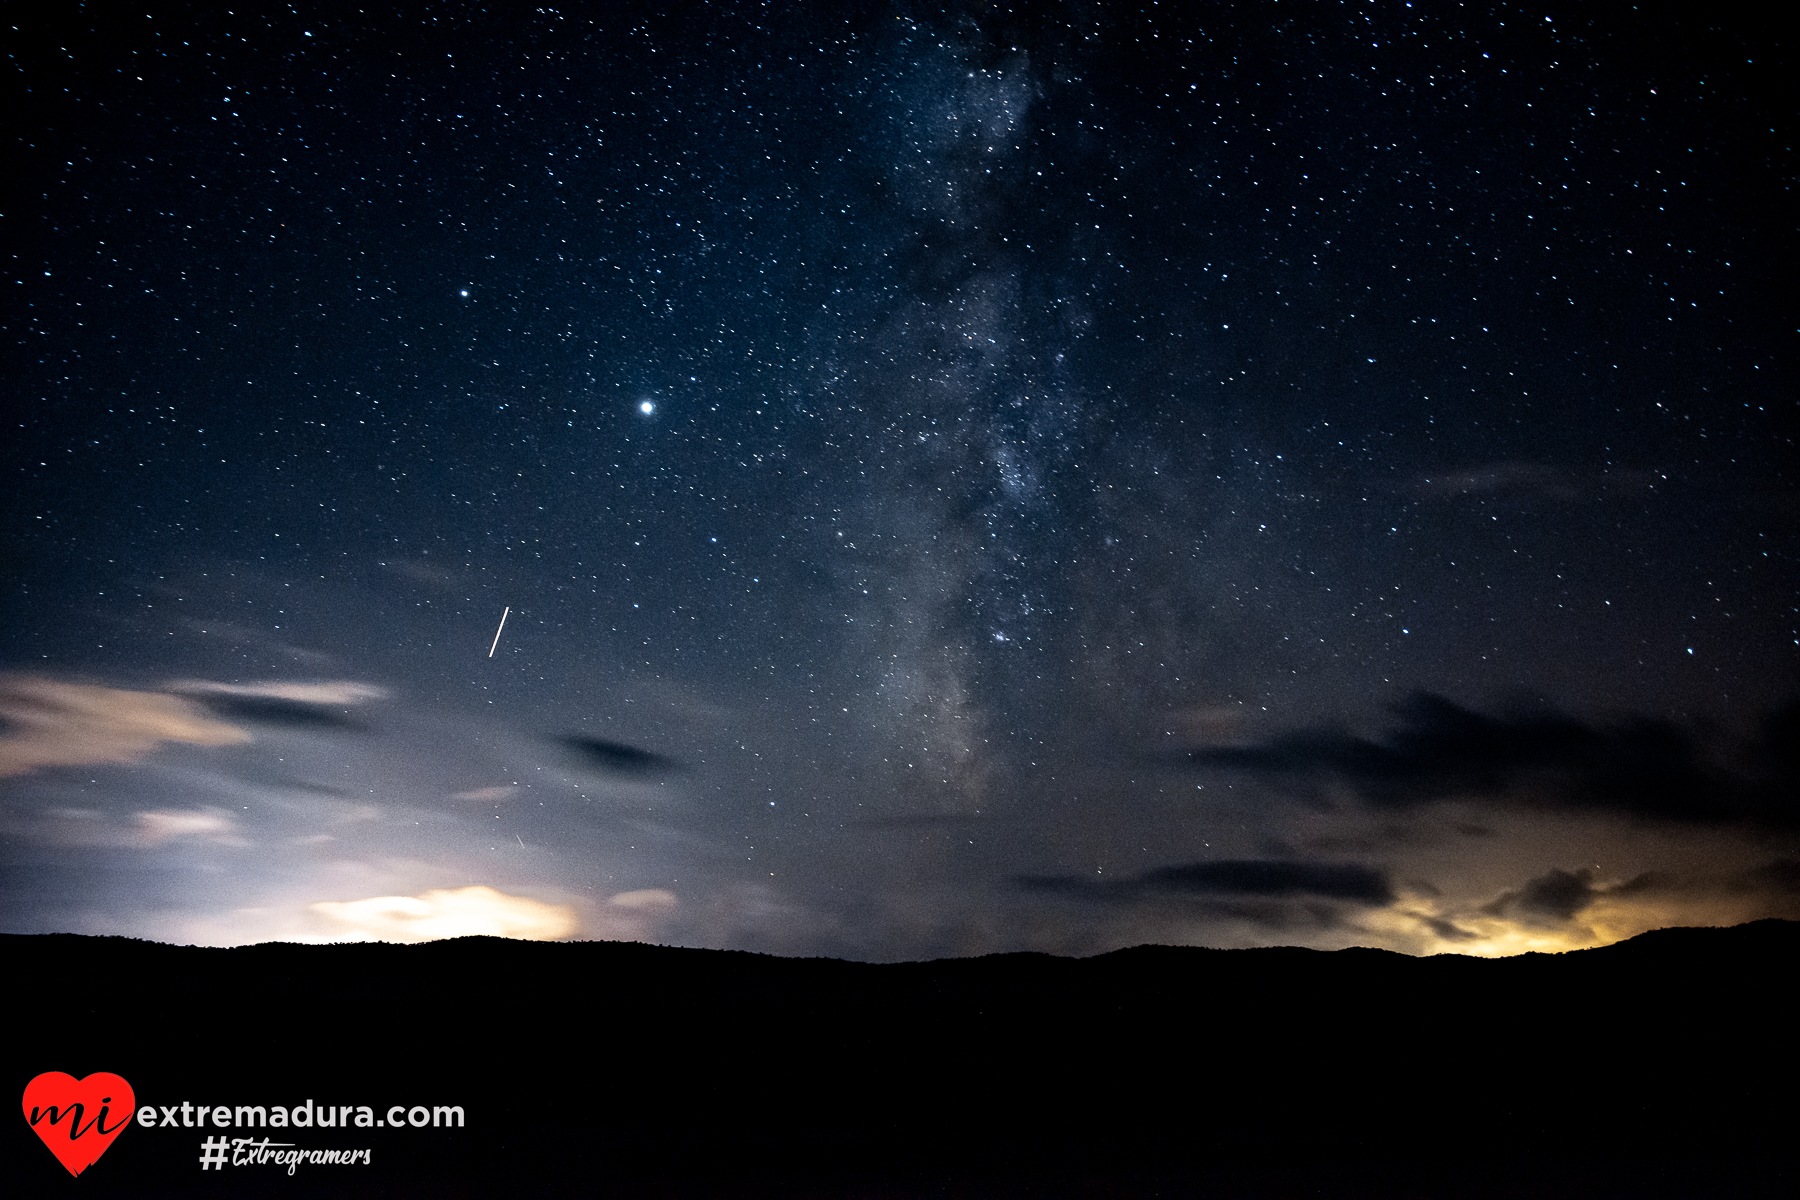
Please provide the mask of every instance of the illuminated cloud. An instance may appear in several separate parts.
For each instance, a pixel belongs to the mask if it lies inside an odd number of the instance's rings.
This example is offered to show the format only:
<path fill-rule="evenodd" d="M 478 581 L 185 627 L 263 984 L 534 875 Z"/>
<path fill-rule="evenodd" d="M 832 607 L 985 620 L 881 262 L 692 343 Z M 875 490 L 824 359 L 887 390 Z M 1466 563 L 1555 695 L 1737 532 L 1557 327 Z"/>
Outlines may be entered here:
<path fill-rule="evenodd" d="M 1368 914 L 1357 924 L 1364 935 L 1361 943 L 1421 955 L 1445 953 L 1480 957 L 1502 957 L 1526 953 L 1558 953 L 1604 945 L 1660 925 L 1650 924 L 1615 937 L 1603 936 L 1586 927 L 1557 928 L 1521 923 L 1482 914 L 1455 914 L 1453 918 L 1401 906 Z"/>
<path fill-rule="evenodd" d="M 511 799 L 520 791 L 516 785 L 496 785 L 451 794 L 451 799 L 462 801 L 497 802 Z"/>
<path fill-rule="evenodd" d="M 664 922 L 673 916 L 678 906 L 677 896 L 665 889 L 643 889 L 616 894 L 590 916 L 588 935 L 598 940 L 621 941 L 652 941 Z"/>
<path fill-rule="evenodd" d="M 170 683 L 169 691 L 191 695 L 212 695 L 280 700 L 301 704 L 328 705 L 352 705 L 385 698 L 389 693 L 381 687 L 353 681 L 329 681 L 302 683 L 274 681 L 250 684 L 230 684 L 201 680 L 183 680 Z"/>
<path fill-rule="evenodd" d="M 610 899 L 610 904 L 624 910 L 637 912 L 648 911 L 664 911 L 673 909 L 677 903 L 677 897 L 672 893 L 663 889 L 643 889 L 616 894 Z"/>
<path fill-rule="evenodd" d="M 1388 908 L 1365 914 L 1357 923 L 1381 945 L 1413 954 L 1452 953 L 1491 957 L 1533 952 L 1553 953 L 1611 944 L 1656 929 L 1676 927 L 1727 927 L 1767 918 L 1800 919 L 1800 860 L 1779 858 L 1753 868 L 1720 872 L 1645 872 L 1628 879 L 1603 879 L 1591 868 L 1568 871 L 1556 867 L 1505 891 L 1487 903 L 1470 906 L 1445 905 L 1438 897 L 1414 893 Z"/>
<path fill-rule="evenodd" d="M 329 681 L 302 683 L 275 681 L 241 685 L 184 679 L 170 685 L 171 690 L 196 697 L 212 712 L 227 719 L 317 732 L 356 733 L 367 732 L 365 726 L 350 714 L 349 707 L 387 696 L 383 688 L 352 681 Z"/>
<path fill-rule="evenodd" d="M 373 940 L 395 942 L 416 942 L 466 936 L 484 935 L 530 940 L 554 940 L 575 935 L 580 925 L 573 906 L 557 905 L 511 895 L 485 885 L 454 889 L 433 889 L 416 896 L 385 896 L 342 902 L 318 902 L 309 907 L 341 926 L 336 936 L 343 940 Z"/>
<path fill-rule="evenodd" d="M 201 839 L 229 844 L 247 844 L 235 834 L 236 826 L 229 814 L 215 810 L 192 810 L 188 811 L 146 811 L 137 814 L 138 839 L 142 844 L 153 845 L 179 839 Z"/>
<path fill-rule="evenodd" d="M 20 775 L 41 767 L 134 762 L 169 741 L 220 747 L 250 741 L 250 735 L 240 727 L 212 719 L 198 705 L 177 696 L 58 681 L 34 676 L 0 675 L 0 717 L 7 729 L 0 737 L 0 776 Z"/>

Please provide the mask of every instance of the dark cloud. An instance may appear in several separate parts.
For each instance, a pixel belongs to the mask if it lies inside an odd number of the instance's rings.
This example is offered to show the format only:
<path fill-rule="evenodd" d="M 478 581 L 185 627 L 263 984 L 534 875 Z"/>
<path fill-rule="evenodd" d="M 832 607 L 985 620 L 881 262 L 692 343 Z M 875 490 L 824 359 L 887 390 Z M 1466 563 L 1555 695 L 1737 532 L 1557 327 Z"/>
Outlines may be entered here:
<path fill-rule="evenodd" d="M 1395 895 L 1384 872 L 1356 864 L 1332 864 L 1263 860 L 1230 860 L 1177 865 L 1156 869 L 1127 880 L 1093 880 L 1069 876 L 1022 876 L 1018 882 L 1030 889 L 1101 898 L 1135 899 L 1162 894 L 1208 897 L 1292 898 L 1315 897 L 1374 905 L 1391 903 Z"/>
<path fill-rule="evenodd" d="M 1594 886 L 1594 871 L 1584 868 L 1572 873 L 1557 868 L 1530 880 L 1522 890 L 1508 893 L 1484 908 L 1484 912 L 1498 916 L 1514 911 L 1528 918 L 1542 920 L 1567 921 L 1589 906 L 1603 893 Z"/>
<path fill-rule="evenodd" d="M 1415 914 L 1417 919 L 1441 939 L 1448 941 L 1469 941 L 1478 940 L 1481 935 L 1461 928 L 1450 920 L 1422 914 Z"/>
<path fill-rule="evenodd" d="M 1694 921 L 1698 924 L 1716 924 L 1771 916 L 1791 919 L 1800 890 L 1800 860 L 1779 858 L 1754 867 L 1723 872 L 1650 870 L 1620 882 L 1603 883 L 1595 869 L 1585 867 L 1574 871 L 1552 868 L 1480 907 L 1479 913 L 1545 929 L 1569 924 L 1602 900 L 1629 906 L 1637 902 L 1699 904 L 1708 915 Z M 1429 919 L 1422 917 L 1440 937 L 1455 938 Z"/>
<path fill-rule="evenodd" d="M 1473 712 L 1436 695 L 1417 693 L 1394 709 L 1399 725 L 1381 741 L 1334 730 L 1297 731 L 1259 745 L 1195 750 L 1189 756 L 1198 765 L 1239 769 L 1306 782 L 1342 781 L 1376 807 L 1406 807 L 1463 796 L 1514 793 L 1527 802 L 1625 812 L 1639 816 L 1708 823 L 1749 821 L 1788 828 L 1800 822 L 1800 706 L 1791 705 L 1767 720 L 1758 738 L 1720 754 L 1705 747 L 1691 732 L 1665 721 L 1643 718 L 1612 726 L 1587 723 L 1553 710 L 1495 717 Z"/>
<path fill-rule="evenodd" d="M 1608 894 L 1615 896 L 1634 896 L 1673 892 L 1681 889 L 1675 877 L 1667 872 L 1651 871 L 1642 873 L 1608 890 Z"/>
<path fill-rule="evenodd" d="M 201 703 L 215 714 L 245 722 L 298 729 L 347 732 L 365 732 L 368 726 L 340 711 L 314 704 L 275 697 L 227 695 L 208 695 L 200 698 Z"/>
<path fill-rule="evenodd" d="M 643 777 L 664 774 L 677 770 L 680 765 L 676 760 L 635 746 L 587 737 L 572 736 L 561 739 L 561 744 L 575 752 L 583 765 L 616 775 Z"/>

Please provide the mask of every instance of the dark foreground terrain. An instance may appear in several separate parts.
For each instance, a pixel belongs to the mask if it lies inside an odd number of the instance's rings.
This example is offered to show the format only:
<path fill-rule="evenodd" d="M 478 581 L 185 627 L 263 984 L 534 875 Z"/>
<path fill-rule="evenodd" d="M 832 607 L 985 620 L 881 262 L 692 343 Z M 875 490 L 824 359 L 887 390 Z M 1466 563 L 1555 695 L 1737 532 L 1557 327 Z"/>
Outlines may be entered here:
<path fill-rule="evenodd" d="M 263 946 L 212 950 L 82 936 L 0 936 L 14 1019 L 2 1053 L 15 1096 L 40 1071 L 121 1074 L 145 1106 L 230 1106 L 229 1129 L 130 1125 L 87 1173 L 72 1178 L 17 1117 L 0 1150 L 6 1193 L 23 1196 L 353 1195 L 360 1196 L 1713 1196 L 1794 1194 L 1797 922 L 1766 921 L 1731 929 L 1669 929 L 1600 950 L 1499 960 L 1407 957 L 1380 951 L 1133 949 L 1082 961 L 1023 955 L 882 966 L 609 943 L 545 944 L 474 938 L 420 945 Z M 209 1137 L 370 1151 L 368 1164 L 200 1167 Z M 236 1106 L 289 1107 L 366 1106 L 382 1127 L 242 1128 Z M 394 1107 L 461 1106 L 463 1128 L 388 1126 Z"/>

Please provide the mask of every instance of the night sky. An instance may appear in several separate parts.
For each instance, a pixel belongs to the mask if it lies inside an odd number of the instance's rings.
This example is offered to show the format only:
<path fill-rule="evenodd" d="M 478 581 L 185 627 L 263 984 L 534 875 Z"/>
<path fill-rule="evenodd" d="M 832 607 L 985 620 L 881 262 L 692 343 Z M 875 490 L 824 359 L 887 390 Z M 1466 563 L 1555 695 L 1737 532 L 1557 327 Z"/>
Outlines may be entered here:
<path fill-rule="evenodd" d="M 0 927 L 215 944 L 500 932 L 892 960 L 1032 949 L 1083 955 L 1143 942 L 1501 954 L 1602 944 L 1657 926 L 1800 916 L 1800 668 L 1791 76 L 1780 34 L 1722 6 L 1402 4 L 793 5 L 14 8 L 6 40 L 4 619 L 0 629 Z"/>

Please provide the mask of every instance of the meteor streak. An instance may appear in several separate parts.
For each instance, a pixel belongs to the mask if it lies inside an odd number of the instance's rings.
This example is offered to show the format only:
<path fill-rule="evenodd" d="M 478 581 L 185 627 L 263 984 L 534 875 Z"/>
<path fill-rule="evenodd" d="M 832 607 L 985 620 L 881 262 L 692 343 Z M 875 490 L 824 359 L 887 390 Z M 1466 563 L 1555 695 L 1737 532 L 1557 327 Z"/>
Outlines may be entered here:
<path fill-rule="evenodd" d="M 503 614 L 493 642 L 490 648 L 489 657 L 492 658 L 511 607 L 507 606 L 503 610 Z"/>

